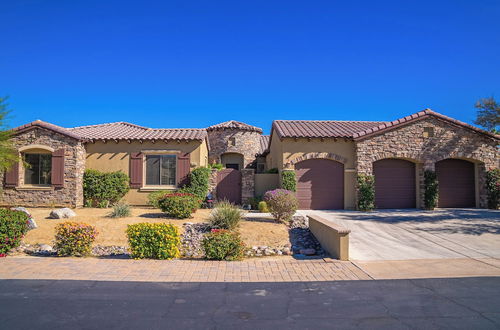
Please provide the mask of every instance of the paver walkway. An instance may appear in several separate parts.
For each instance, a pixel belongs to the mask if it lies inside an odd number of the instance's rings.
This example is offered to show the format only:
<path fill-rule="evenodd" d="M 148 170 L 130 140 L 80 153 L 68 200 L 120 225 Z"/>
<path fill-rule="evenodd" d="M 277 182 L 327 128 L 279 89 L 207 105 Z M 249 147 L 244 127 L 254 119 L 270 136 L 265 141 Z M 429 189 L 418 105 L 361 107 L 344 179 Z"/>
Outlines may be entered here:
<path fill-rule="evenodd" d="M 254 259 L 233 262 L 193 260 L 134 260 L 112 259 L 82 258 L 30 257 L 9 257 L 0 259 L 0 279 L 38 279 L 120 281 L 183 282 L 277 282 L 310 281 L 364 280 L 371 278 L 351 262 L 346 262 L 330 259 L 297 260 L 289 257 Z"/>

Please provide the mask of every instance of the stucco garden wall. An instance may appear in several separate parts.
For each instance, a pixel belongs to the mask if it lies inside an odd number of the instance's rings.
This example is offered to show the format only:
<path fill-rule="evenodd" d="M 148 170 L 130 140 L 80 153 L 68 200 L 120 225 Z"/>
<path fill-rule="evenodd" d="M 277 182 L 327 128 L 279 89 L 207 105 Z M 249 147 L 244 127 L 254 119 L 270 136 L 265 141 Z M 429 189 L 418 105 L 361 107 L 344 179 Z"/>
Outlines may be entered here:
<path fill-rule="evenodd" d="M 32 130 L 26 131 L 15 135 L 12 140 L 17 149 L 31 145 L 42 146 L 55 150 L 64 149 L 64 184 L 62 188 L 57 188 L 49 186 L 45 187 L 29 187 L 24 184 L 24 168 L 22 162 L 18 163 L 19 169 L 19 183 L 18 187 L 12 188 L 4 188 L 0 196 L 0 204 L 5 205 L 28 206 L 61 206 L 78 207 L 83 205 L 83 175 L 85 167 L 85 149 L 82 143 L 75 139 L 41 128 L 33 128 Z M 4 184 L 2 175 L 2 188 Z"/>
<path fill-rule="evenodd" d="M 449 158 L 456 158 L 468 160 L 474 163 L 476 168 L 476 194 L 477 206 L 486 208 L 485 170 L 499 167 L 499 155 L 497 147 L 497 141 L 489 137 L 435 118 L 431 117 L 378 134 L 357 141 L 355 146 L 356 152 L 356 161 L 355 166 L 358 173 L 373 174 L 373 162 L 386 158 L 399 158 L 409 160 L 416 163 L 418 182 L 418 206 L 423 206 L 423 173 L 425 169 L 434 170 L 436 162 Z M 434 132 L 434 137 L 424 137 L 424 128 L 432 128 Z"/>

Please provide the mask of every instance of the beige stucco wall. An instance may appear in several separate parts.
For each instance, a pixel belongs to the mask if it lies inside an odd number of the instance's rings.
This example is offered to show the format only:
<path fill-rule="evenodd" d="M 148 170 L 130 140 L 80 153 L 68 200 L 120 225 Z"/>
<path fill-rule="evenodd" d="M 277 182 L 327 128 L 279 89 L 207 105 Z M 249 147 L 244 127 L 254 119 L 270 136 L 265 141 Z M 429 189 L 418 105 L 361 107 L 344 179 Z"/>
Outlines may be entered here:
<path fill-rule="evenodd" d="M 336 156 L 334 157 L 344 164 L 344 208 L 349 209 L 354 209 L 356 200 L 355 195 L 355 182 L 356 178 L 355 171 L 355 146 L 353 141 L 341 139 L 326 139 L 312 138 L 314 139 L 300 138 L 296 139 L 290 138 L 279 139 L 277 135 L 273 132 L 270 148 L 270 152 L 267 158 L 267 164 L 268 168 L 277 168 L 281 171 L 284 167 L 292 168 L 295 160 L 300 157 L 315 153 L 326 153 Z"/>
<path fill-rule="evenodd" d="M 275 189 L 279 187 L 279 174 L 263 173 L 261 174 L 255 174 L 255 196 L 263 196 L 267 191 Z"/>
<path fill-rule="evenodd" d="M 206 142 L 195 141 L 183 142 L 185 141 L 178 142 L 174 141 L 170 142 L 158 141 L 156 143 L 148 142 L 141 143 L 137 141 L 133 141 L 129 143 L 125 141 L 104 143 L 100 141 L 94 143 L 90 143 L 86 145 L 87 156 L 86 161 L 86 169 L 93 169 L 105 172 L 121 171 L 129 175 L 130 153 L 156 150 L 157 151 L 168 151 L 184 153 L 191 153 L 191 167 L 207 166 L 208 156 L 208 150 Z M 147 201 L 147 195 L 152 191 L 149 189 L 131 189 L 128 194 L 124 197 L 125 201 L 133 205 L 146 205 Z"/>

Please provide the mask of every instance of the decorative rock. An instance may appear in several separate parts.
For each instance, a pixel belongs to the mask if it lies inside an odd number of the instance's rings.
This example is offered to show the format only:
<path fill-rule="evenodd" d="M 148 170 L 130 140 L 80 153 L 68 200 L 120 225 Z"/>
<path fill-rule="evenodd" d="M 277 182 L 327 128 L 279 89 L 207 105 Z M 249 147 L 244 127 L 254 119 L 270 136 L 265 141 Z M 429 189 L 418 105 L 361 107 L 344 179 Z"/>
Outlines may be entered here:
<path fill-rule="evenodd" d="M 34 219 L 33 218 L 29 218 L 28 221 L 28 230 L 36 229 L 37 227 L 37 225 Z"/>
<path fill-rule="evenodd" d="M 52 246 L 51 246 L 47 244 L 43 244 L 39 245 L 39 251 L 43 253 L 49 253 L 53 252 L 53 250 Z"/>
<path fill-rule="evenodd" d="M 68 208 L 62 208 L 60 209 L 52 210 L 49 217 L 52 219 L 59 219 L 75 217 L 76 215 L 76 213 L 70 209 Z"/>
<path fill-rule="evenodd" d="M 286 255 L 290 255 L 291 253 L 291 249 L 289 247 L 285 247 L 283 250 L 283 254 Z"/>
<path fill-rule="evenodd" d="M 26 208 L 22 207 L 14 207 L 12 208 L 11 209 L 11 210 L 18 211 L 26 213 L 30 218 L 31 216 L 31 215 L 27 210 Z"/>
<path fill-rule="evenodd" d="M 204 253 L 201 244 L 205 233 L 209 232 L 211 228 L 207 223 L 192 223 L 188 222 L 183 224 L 184 230 L 181 236 L 181 246 L 182 244 L 181 252 L 184 257 L 203 257 Z"/>

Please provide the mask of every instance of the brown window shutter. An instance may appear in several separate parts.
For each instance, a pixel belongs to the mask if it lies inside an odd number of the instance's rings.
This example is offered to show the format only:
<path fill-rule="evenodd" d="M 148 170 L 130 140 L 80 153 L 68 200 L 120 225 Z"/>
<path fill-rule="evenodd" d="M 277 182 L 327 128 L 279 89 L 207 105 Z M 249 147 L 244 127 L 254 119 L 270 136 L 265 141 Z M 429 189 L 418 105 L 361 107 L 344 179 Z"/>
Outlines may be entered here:
<path fill-rule="evenodd" d="M 13 188 L 18 186 L 19 184 L 19 162 L 14 162 L 16 163 L 13 163 L 10 169 L 9 169 L 5 172 L 4 183 L 5 188 Z"/>
<path fill-rule="evenodd" d="M 138 189 L 136 188 L 141 188 L 143 183 L 143 154 L 139 152 L 140 153 L 131 153 L 130 156 L 130 187 L 133 188 Z"/>
<path fill-rule="evenodd" d="M 53 187 L 61 188 L 64 187 L 64 159 L 65 149 L 61 149 L 54 151 L 52 154 L 52 160 L 51 165 L 52 163 L 51 174 L 51 183 Z"/>
<path fill-rule="evenodd" d="M 181 187 L 189 183 L 190 163 L 190 155 L 191 154 L 188 153 L 184 154 L 179 154 L 177 157 L 177 165 L 176 169 L 177 177 L 177 187 Z"/>

